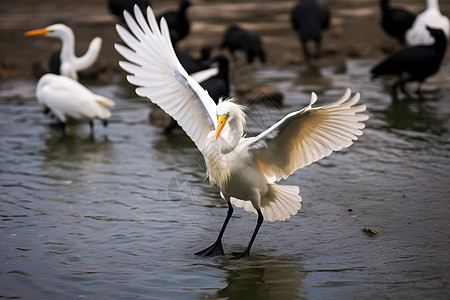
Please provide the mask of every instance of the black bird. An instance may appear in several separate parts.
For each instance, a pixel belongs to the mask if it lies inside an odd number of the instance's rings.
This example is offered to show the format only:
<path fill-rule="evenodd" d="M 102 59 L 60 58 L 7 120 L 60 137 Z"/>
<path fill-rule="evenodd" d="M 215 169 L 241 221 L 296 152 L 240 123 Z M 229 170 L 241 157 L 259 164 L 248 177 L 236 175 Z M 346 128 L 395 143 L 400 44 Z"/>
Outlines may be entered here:
<path fill-rule="evenodd" d="M 405 44 L 405 35 L 407 30 L 411 28 L 416 17 L 417 16 L 407 10 L 400 8 L 390 6 L 389 0 L 381 0 L 380 3 L 382 15 L 381 25 L 385 32 L 393 37 L 397 39 L 403 44 Z"/>
<path fill-rule="evenodd" d="M 179 6 L 178 10 L 174 11 L 168 11 L 158 16 L 157 21 L 159 25 L 162 17 L 164 17 L 167 22 L 170 32 L 172 43 L 175 46 L 179 41 L 183 39 L 189 34 L 190 28 L 190 23 L 187 17 L 187 9 L 191 6 L 191 2 L 188 0 L 181 0 Z"/>
<path fill-rule="evenodd" d="M 230 51 L 232 55 L 235 60 L 239 60 L 240 56 L 245 56 L 246 63 L 252 63 L 257 56 L 263 64 L 266 60 L 265 52 L 262 45 L 260 38 L 249 31 L 242 28 L 236 25 L 231 25 L 226 29 L 220 48 L 226 48 Z"/>
<path fill-rule="evenodd" d="M 201 86 L 206 90 L 207 90 L 212 99 L 217 103 L 221 97 L 228 97 L 230 92 L 229 83 L 229 64 L 228 59 L 222 55 L 218 55 L 208 62 L 206 63 L 210 66 L 213 66 L 218 63 L 218 68 L 219 70 L 217 74 L 200 83 Z"/>
<path fill-rule="evenodd" d="M 177 57 L 182 65 L 186 71 L 190 74 L 206 69 L 210 67 L 208 62 L 211 53 L 214 49 L 218 47 L 216 44 L 212 46 L 203 46 L 201 49 L 201 54 L 200 58 L 195 58 L 189 53 L 185 51 L 175 48 L 175 52 Z"/>
<path fill-rule="evenodd" d="M 409 98 L 411 98 L 404 86 L 406 82 L 420 82 L 416 92 L 420 99 L 423 100 L 423 96 L 420 91 L 421 85 L 425 80 L 425 79 L 434 74 L 438 71 L 446 50 L 447 43 L 445 35 L 443 31 L 439 29 L 434 29 L 427 26 L 427 29 L 435 40 L 434 44 L 427 46 L 423 45 L 407 47 L 395 53 L 374 67 L 371 71 L 373 79 L 381 75 L 396 75 L 399 77 L 392 87 L 392 96 L 393 100 L 397 100 L 397 86 Z"/>
<path fill-rule="evenodd" d="M 51 56 L 49 62 L 49 68 L 51 73 L 55 74 L 60 75 L 60 71 L 61 61 L 60 57 L 61 53 L 61 50 L 56 50 Z"/>
<path fill-rule="evenodd" d="M 123 14 L 124 10 L 128 11 L 134 18 L 134 6 L 137 5 L 140 9 L 145 14 L 147 7 L 150 6 L 150 2 L 147 0 L 108 0 L 108 7 L 111 13 L 117 16 L 120 20 L 124 21 Z"/>
<path fill-rule="evenodd" d="M 327 6 L 315 0 L 302 0 L 292 9 L 291 19 L 294 29 L 298 32 L 302 47 L 305 59 L 308 61 L 314 56 L 315 58 L 319 58 L 321 54 L 321 43 L 322 39 L 321 32 L 329 27 L 330 16 L 330 12 Z M 313 41 L 316 45 L 316 52 L 313 56 L 308 46 L 308 41 Z"/>

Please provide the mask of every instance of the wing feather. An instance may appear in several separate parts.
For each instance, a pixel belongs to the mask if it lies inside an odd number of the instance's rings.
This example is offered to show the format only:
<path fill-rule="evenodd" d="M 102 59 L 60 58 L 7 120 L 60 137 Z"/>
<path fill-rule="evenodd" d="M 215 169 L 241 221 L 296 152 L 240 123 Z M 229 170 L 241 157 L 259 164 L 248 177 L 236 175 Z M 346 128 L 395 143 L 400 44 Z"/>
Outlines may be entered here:
<path fill-rule="evenodd" d="M 349 100 L 351 92 L 348 88 L 343 96 L 332 104 L 316 108 L 311 107 L 318 98 L 313 92 L 310 104 L 305 108 L 299 111 L 291 113 L 264 132 L 254 138 L 250 138 L 249 147 L 251 153 L 263 173 L 270 182 L 276 181 L 287 177 L 296 170 L 346 147 L 350 146 L 362 132 L 365 125 L 361 122 L 367 120 L 368 116 L 361 113 L 366 109 L 365 105 L 354 106 L 361 99 L 358 92 Z"/>
<path fill-rule="evenodd" d="M 127 60 L 119 62 L 120 67 L 128 73 L 127 80 L 136 87 L 136 94 L 142 97 L 147 97 L 174 118 L 194 142 L 200 151 L 203 151 L 208 133 L 216 128 L 217 122 L 214 102 L 205 90 L 191 77 L 187 73 L 178 60 L 170 40 L 169 30 L 166 22 L 163 18 L 159 27 L 151 8 L 147 7 L 147 20 L 136 5 L 134 9 L 135 18 L 128 12 L 124 11 L 124 18 L 129 30 L 118 24 L 116 30 L 125 45 L 115 44 L 116 51 Z"/>

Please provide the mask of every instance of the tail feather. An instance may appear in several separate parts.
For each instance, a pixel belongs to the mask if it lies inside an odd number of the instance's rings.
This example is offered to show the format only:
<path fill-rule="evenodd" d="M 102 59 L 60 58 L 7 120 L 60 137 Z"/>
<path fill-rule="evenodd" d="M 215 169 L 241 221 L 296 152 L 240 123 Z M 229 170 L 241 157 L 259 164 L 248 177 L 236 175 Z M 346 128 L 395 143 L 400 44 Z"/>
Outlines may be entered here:
<path fill-rule="evenodd" d="M 283 221 L 290 218 L 291 216 L 296 214 L 301 207 L 302 197 L 298 194 L 300 189 L 296 186 L 285 185 L 268 184 L 269 190 L 265 196 L 261 198 L 260 208 L 265 220 L 270 221 L 274 221 L 278 220 Z M 253 206 L 250 201 L 245 201 L 231 197 L 231 201 L 235 206 L 243 208 L 247 211 L 250 211 L 256 213 L 256 210 Z"/>
<path fill-rule="evenodd" d="M 105 120 L 111 117 L 111 113 L 107 107 L 111 107 L 115 105 L 114 101 L 111 100 L 105 97 L 99 95 L 95 95 L 95 102 L 98 104 L 96 112 L 96 117 L 102 120 Z"/>
<path fill-rule="evenodd" d="M 113 107 L 115 105 L 114 101 L 111 100 L 105 97 L 99 95 L 95 95 L 95 101 L 99 104 L 104 107 Z"/>

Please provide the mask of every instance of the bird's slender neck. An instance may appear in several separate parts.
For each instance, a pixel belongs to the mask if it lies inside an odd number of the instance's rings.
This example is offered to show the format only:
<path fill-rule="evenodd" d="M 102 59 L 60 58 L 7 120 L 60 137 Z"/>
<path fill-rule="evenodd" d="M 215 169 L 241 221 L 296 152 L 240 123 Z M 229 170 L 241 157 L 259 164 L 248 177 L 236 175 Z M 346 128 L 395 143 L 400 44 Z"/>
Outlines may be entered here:
<path fill-rule="evenodd" d="M 190 5 L 190 3 L 186 1 L 183 1 L 180 6 L 180 10 L 179 11 L 180 15 L 185 16 L 186 14 L 186 12 Z"/>
<path fill-rule="evenodd" d="M 221 151 L 222 154 L 226 154 L 229 153 L 234 150 L 239 143 L 242 136 L 243 136 L 245 123 L 244 123 L 240 120 L 237 118 L 233 118 L 228 124 L 228 130 L 219 136 L 220 147 Z"/>
<path fill-rule="evenodd" d="M 88 49 L 86 53 L 81 57 L 77 57 L 75 53 L 75 37 L 72 31 L 64 31 L 64 34 L 60 36 L 62 43 L 62 47 L 60 57 L 62 63 L 70 63 L 75 71 L 80 71 L 85 69 L 89 67 L 94 63 L 98 56 L 101 45 L 101 38 L 96 38 L 91 41 Z"/>
<path fill-rule="evenodd" d="M 83 70 L 91 66 L 96 60 L 99 54 L 101 47 L 102 39 L 98 37 L 95 37 L 90 43 L 87 51 L 83 56 L 79 57 L 75 57 L 76 62 L 74 63 L 75 65 L 76 70 L 79 71 Z"/>
<path fill-rule="evenodd" d="M 433 8 L 432 9 L 440 10 L 439 5 L 439 4 L 438 0 L 427 0 L 427 8 L 429 9 Z"/>
<path fill-rule="evenodd" d="M 62 31 L 62 34 L 58 37 L 61 39 L 62 45 L 60 57 L 61 61 L 61 63 L 67 62 L 71 63 L 74 60 L 75 56 L 75 37 L 72 31 L 70 30 L 66 30 L 68 31 Z"/>
<path fill-rule="evenodd" d="M 220 153 L 225 154 L 229 153 L 235 149 L 244 134 L 244 128 L 238 124 L 237 124 L 232 121 L 228 123 L 229 129 L 229 131 L 225 134 L 224 134 L 219 137 L 220 141 Z"/>

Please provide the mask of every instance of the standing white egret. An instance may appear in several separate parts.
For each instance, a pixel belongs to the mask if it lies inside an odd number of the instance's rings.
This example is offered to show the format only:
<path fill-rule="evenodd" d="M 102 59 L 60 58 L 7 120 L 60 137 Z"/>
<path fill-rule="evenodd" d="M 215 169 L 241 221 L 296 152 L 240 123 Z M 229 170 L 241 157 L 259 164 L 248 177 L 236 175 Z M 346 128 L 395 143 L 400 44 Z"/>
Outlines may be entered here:
<path fill-rule="evenodd" d="M 53 74 L 46 74 L 39 79 L 37 86 L 36 94 L 39 104 L 50 111 L 56 117 L 58 121 L 65 125 L 67 121 L 71 120 L 80 121 L 88 121 L 92 130 L 93 126 L 93 120 L 98 119 L 102 120 L 104 125 L 107 126 L 107 121 L 111 114 L 108 108 L 114 106 L 114 102 L 107 98 L 93 93 L 88 89 L 77 81 L 66 76 Z"/>
<path fill-rule="evenodd" d="M 422 45 L 431 45 L 434 43 L 434 39 L 431 35 L 427 29 L 427 26 L 436 29 L 442 29 L 447 39 L 449 39 L 450 29 L 450 22 L 448 17 L 443 15 L 440 11 L 439 4 L 438 0 L 427 0 L 427 9 L 418 15 L 413 23 L 411 28 L 407 31 L 405 36 L 407 44 L 411 46 Z"/>
<path fill-rule="evenodd" d="M 119 25 L 115 25 L 119 35 L 129 48 L 116 43 L 115 48 L 128 61 L 121 61 L 120 66 L 132 75 L 127 76 L 128 81 L 137 86 L 136 93 L 140 96 L 149 98 L 174 118 L 193 141 L 204 156 L 210 183 L 215 184 L 220 188 L 222 197 L 228 202 L 228 213 L 216 242 L 196 255 L 211 256 L 224 254 L 221 239 L 233 211 L 232 203 L 247 210 L 256 212 L 258 216 L 257 224 L 246 250 L 240 253 L 233 253 L 235 257 L 247 257 L 263 220 L 284 220 L 296 214 L 300 208 L 302 199 L 297 186 L 278 185 L 274 182 L 291 175 L 294 171 L 352 144 L 362 132 L 364 124 L 359 122 L 366 120 L 367 116 L 361 113 L 366 109 L 364 105 L 353 106 L 360 100 L 359 92 L 348 101 L 351 93 L 348 88 L 342 98 L 329 105 L 318 108 L 311 108 L 317 98 L 313 92 L 310 104 L 303 109 L 289 114 L 265 131 L 254 137 L 244 137 L 245 115 L 242 107 L 230 99 L 221 101 L 216 105 L 206 91 L 183 69 L 176 56 L 170 40 L 169 30 L 165 20 L 161 19 L 160 30 L 150 6 L 147 10 L 147 22 L 140 10 L 135 6 L 135 21 L 128 12 L 124 12 L 124 17 L 132 34 Z"/>
<path fill-rule="evenodd" d="M 60 59 L 59 74 L 67 76 L 75 80 L 78 80 L 78 72 L 86 69 L 93 65 L 97 58 L 101 49 L 102 39 L 99 37 L 94 38 L 90 43 L 87 52 L 82 56 L 78 58 L 75 54 L 75 37 L 71 28 L 64 24 L 57 23 L 41 29 L 32 30 L 25 33 L 28 36 L 32 36 L 43 35 L 43 36 L 59 38 L 62 43 L 60 54 Z"/>

